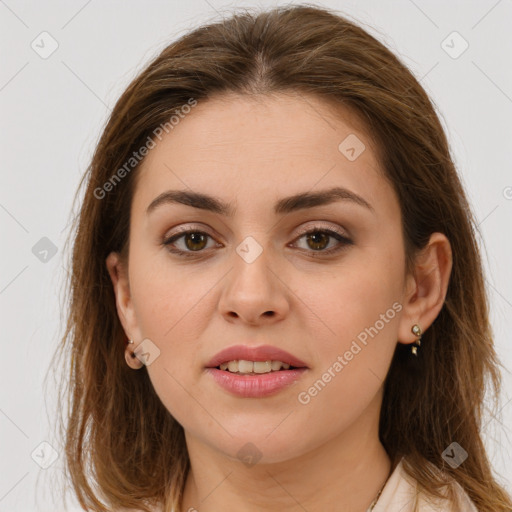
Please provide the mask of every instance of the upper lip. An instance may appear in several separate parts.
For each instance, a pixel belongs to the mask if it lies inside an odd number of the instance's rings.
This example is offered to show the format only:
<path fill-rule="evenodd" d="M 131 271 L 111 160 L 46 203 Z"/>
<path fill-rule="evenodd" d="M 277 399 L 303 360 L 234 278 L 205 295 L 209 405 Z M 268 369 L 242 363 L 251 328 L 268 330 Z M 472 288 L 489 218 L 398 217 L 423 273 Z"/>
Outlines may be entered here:
<path fill-rule="evenodd" d="M 308 367 L 305 363 L 291 354 L 277 347 L 269 345 L 252 346 L 244 345 L 234 345 L 220 351 L 206 364 L 206 368 L 214 368 L 223 363 L 234 360 L 260 361 L 277 360 L 289 364 L 294 367 Z"/>

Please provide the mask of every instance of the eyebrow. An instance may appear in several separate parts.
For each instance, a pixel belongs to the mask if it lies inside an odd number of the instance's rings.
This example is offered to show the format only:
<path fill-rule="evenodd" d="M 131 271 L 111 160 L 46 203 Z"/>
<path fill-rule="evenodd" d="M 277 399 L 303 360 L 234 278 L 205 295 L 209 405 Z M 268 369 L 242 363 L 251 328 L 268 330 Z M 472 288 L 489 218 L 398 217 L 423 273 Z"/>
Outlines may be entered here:
<path fill-rule="evenodd" d="M 277 201 L 274 207 L 274 211 L 276 215 L 282 215 L 301 210 L 329 204 L 339 201 L 345 200 L 366 208 L 374 213 L 374 209 L 365 199 L 353 192 L 343 187 L 336 187 L 314 193 L 310 192 L 301 193 L 284 198 Z M 156 197 L 149 205 L 146 210 L 146 214 L 149 214 L 158 207 L 167 204 L 181 204 L 208 211 L 228 217 L 234 217 L 236 210 L 232 203 L 226 203 L 218 198 L 202 193 L 190 191 L 178 190 L 168 190 Z"/>

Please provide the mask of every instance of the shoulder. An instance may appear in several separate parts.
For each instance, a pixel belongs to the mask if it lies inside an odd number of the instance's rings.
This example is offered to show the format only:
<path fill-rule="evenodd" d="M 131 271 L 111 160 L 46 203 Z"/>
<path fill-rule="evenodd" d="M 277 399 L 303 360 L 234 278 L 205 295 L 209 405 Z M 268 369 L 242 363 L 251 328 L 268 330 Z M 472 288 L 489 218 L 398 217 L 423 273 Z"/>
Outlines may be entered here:
<path fill-rule="evenodd" d="M 437 512 L 441 511 L 452 512 L 478 512 L 478 511 L 474 503 L 462 487 L 455 481 L 451 485 L 451 491 L 448 499 L 442 500 L 428 498 L 421 494 L 419 494 L 419 505 L 418 512 Z"/>
<path fill-rule="evenodd" d="M 436 499 L 419 492 L 417 482 L 406 473 L 403 467 L 403 459 L 400 460 L 386 484 L 377 503 L 372 512 L 391 512 L 395 511 L 406 512 L 478 512 L 475 505 L 461 486 L 456 481 L 452 481 L 449 492 L 444 500 Z"/>

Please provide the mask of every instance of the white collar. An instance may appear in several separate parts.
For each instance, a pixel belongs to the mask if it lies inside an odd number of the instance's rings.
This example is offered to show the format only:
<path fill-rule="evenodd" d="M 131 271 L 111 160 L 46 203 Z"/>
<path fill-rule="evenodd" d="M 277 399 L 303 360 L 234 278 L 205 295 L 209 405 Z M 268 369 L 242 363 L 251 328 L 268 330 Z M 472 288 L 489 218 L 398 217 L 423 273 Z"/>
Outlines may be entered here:
<path fill-rule="evenodd" d="M 404 456 L 399 462 L 388 479 L 372 512 L 442 512 L 451 510 L 450 503 L 446 500 L 441 501 L 432 499 L 429 502 L 426 497 L 419 493 L 417 489 L 417 482 L 405 472 L 403 466 Z M 463 510 L 466 512 L 478 512 L 474 504 L 461 486 L 456 482 L 454 482 L 454 488 L 459 504 L 458 510 Z M 417 501 L 417 509 L 414 508 Z"/>

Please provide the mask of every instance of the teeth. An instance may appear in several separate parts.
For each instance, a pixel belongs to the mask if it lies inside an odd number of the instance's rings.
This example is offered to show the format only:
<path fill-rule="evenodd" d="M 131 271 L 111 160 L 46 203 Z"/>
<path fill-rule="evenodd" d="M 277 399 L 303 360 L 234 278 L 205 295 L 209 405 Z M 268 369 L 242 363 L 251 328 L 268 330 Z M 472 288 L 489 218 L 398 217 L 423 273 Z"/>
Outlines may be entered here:
<path fill-rule="evenodd" d="M 265 361 L 261 362 L 254 362 L 253 365 L 253 371 L 258 374 L 271 372 L 270 371 L 272 370 L 271 365 L 272 361 Z M 242 371 L 240 365 L 239 366 L 239 371 Z"/>
<path fill-rule="evenodd" d="M 238 372 L 241 373 L 249 373 L 253 372 L 254 363 L 250 361 L 243 360 L 239 360 L 238 363 Z"/>
<path fill-rule="evenodd" d="M 271 367 L 273 371 L 277 371 L 280 370 L 281 366 L 281 365 L 286 364 L 279 361 L 272 361 L 271 366 Z"/>
<path fill-rule="evenodd" d="M 253 373 L 258 374 L 269 373 L 272 371 L 278 371 L 282 368 L 286 370 L 290 369 L 290 364 L 275 360 L 259 361 L 254 362 L 245 360 L 234 360 L 220 364 L 220 369 L 235 373 L 248 374 Z"/>

